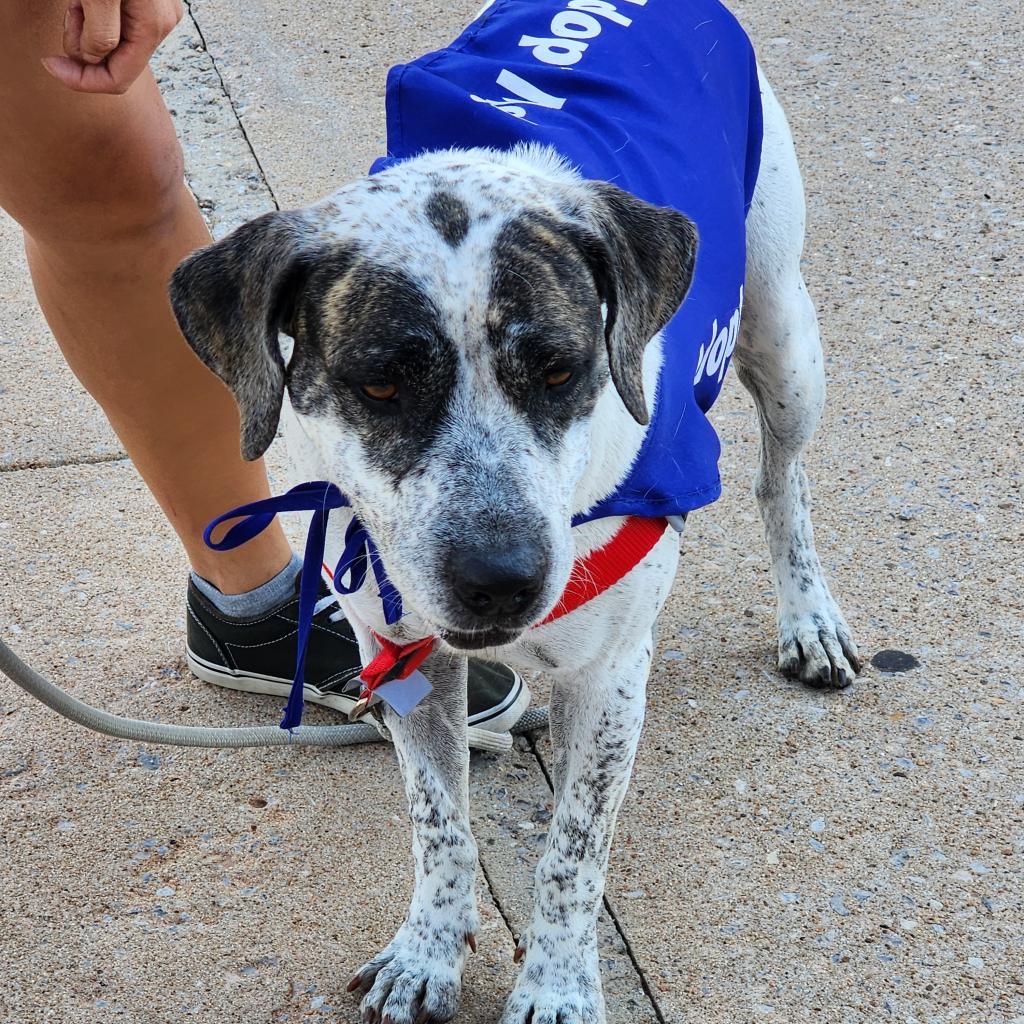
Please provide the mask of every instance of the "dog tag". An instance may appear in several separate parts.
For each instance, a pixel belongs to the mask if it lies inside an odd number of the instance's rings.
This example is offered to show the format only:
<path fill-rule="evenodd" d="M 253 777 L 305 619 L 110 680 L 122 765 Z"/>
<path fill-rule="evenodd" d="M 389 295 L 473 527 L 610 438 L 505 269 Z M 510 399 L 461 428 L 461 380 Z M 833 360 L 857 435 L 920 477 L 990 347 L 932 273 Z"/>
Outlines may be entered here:
<path fill-rule="evenodd" d="M 393 711 L 401 717 L 405 717 L 411 711 L 431 692 L 432 686 L 428 679 L 419 671 L 415 670 L 406 679 L 397 679 L 378 685 L 374 691 L 374 695 L 378 696 L 389 704 Z"/>
<path fill-rule="evenodd" d="M 368 694 L 358 699 L 355 704 L 350 710 L 348 714 L 348 718 L 350 722 L 356 722 L 368 711 L 372 700 L 372 695 Z"/>

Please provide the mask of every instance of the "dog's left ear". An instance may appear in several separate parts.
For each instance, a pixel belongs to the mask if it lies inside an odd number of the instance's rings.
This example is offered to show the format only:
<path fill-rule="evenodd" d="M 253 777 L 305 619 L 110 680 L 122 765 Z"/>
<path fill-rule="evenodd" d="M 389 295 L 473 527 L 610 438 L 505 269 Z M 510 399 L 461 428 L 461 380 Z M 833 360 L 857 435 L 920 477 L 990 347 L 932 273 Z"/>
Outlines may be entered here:
<path fill-rule="evenodd" d="M 591 248 L 590 261 L 600 295 L 607 308 L 605 335 L 612 380 L 624 404 L 638 423 L 645 424 L 650 420 L 643 389 L 643 355 L 649 341 L 666 325 L 684 300 L 692 280 L 698 244 L 697 228 L 687 217 L 673 209 L 652 205 L 608 183 L 593 181 L 586 183 L 591 195 L 589 210 L 601 244 Z"/>

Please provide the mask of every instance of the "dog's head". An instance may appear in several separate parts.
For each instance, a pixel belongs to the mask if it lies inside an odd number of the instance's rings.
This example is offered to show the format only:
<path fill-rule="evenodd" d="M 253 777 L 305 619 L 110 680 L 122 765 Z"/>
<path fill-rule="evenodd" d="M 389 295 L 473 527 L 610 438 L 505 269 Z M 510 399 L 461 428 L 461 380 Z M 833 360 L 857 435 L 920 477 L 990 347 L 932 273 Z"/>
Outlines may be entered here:
<path fill-rule="evenodd" d="M 695 227 L 679 213 L 647 204 L 609 184 L 585 181 L 543 152 L 455 151 L 418 158 L 344 188 L 325 202 L 301 211 L 267 214 L 184 261 L 173 275 L 171 298 L 181 329 L 197 354 L 231 389 L 240 408 L 243 456 L 258 459 L 275 437 L 285 386 L 300 424 L 326 473 L 350 498 L 381 551 L 388 573 L 407 601 L 452 644 L 466 649 L 507 643 L 550 610 L 567 582 L 572 562 L 571 520 L 574 491 L 588 461 L 592 415 L 601 394 L 612 385 L 636 421 L 648 420 L 642 377 L 643 351 L 685 298 L 697 249 Z M 295 339 L 287 366 L 278 344 L 279 331 Z"/>

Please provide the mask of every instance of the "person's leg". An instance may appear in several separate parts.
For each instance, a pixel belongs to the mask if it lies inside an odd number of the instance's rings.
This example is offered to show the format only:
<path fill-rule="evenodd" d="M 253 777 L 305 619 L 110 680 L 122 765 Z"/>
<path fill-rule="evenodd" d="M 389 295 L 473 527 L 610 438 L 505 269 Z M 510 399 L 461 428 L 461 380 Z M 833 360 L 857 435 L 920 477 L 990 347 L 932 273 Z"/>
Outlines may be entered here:
<path fill-rule="evenodd" d="M 147 72 L 122 96 L 86 95 L 69 91 L 45 72 L 39 58 L 60 52 L 63 2 L 0 2 L 0 206 L 22 225 L 33 280 L 40 305 L 70 367 L 100 405 L 184 545 L 193 568 L 227 594 L 249 590 L 276 575 L 291 558 L 289 546 L 277 524 L 234 552 L 214 553 L 205 548 L 201 535 L 205 523 L 230 507 L 268 495 L 263 462 L 246 463 L 240 458 L 238 412 L 229 393 L 192 353 L 178 331 L 166 296 L 170 272 L 185 255 L 211 240 L 195 202 L 184 185 L 181 150 L 152 75 Z"/>

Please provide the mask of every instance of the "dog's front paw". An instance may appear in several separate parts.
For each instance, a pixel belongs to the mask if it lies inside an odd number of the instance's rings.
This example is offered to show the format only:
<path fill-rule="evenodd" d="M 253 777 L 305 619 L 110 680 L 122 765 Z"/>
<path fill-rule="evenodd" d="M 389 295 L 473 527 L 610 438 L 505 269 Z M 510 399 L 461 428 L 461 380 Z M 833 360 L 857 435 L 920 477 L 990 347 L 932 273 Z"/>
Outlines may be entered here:
<path fill-rule="evenodd" d="M 811 686 L 842 689 L 849 685 L 861 668 L 861 661 L 849 627 L 834 600 L 827 594 L 813 606 L 781 611 L 779 618 L 779 670 L 788 677 L 798 679 Z"/>
<path fill-rule="evenodd" d="M 458 1008 L 462 974 L 468 950 L 476 947 L 472 932 L 428 931 L 403 925 L 391 943 L 358 971 L 349 984 L 348 991 L 365 993 L 360 1005 L 362 1021 L 368 1024 L 432 1024 L 452 1020 Z"/>
<path fill-rule="evenodd" d="M 606 1018 L 596 948 L 564 954 L 554 951 L 546 952 L 531 945 L 518 980 L 506 1004 L 499 1024 L 605 1024 Z"/>

